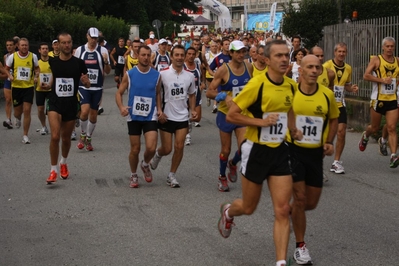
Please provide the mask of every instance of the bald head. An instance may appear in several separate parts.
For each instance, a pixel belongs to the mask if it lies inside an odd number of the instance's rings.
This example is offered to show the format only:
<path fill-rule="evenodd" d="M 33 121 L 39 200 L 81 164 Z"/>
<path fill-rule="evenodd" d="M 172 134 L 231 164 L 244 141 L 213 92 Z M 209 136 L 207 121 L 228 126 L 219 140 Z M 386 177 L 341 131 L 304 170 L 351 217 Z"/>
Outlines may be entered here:
<path fill-rule="evenodd" d="M 315 46 L 310 49 L 309 53 L 316 56 L 319 60 L 321 64 L 324 62 L 324 52 L 322 48 L 317 46 Z"/>
<path fill-rule="evenodd" d="M 316 55 L 310 54 L 303 57 L 303 58 L 300 65 L 302 67 L 304 67 L 309 64 L 316 65 L 320 65 L 320 61 L 319 61 L 318 57 L 314 56 Z"/>
<path fill-rule="evenodd" d="M 302 81 L 303 82 L 307 84 L 313 84 L 317 83 L 317 79 L 318 77 L 321 73 L 321 64 L 319 59 L 314 55 L 308 55 L 304 57 L 303 57 L 302 61 L 301 61 L 299 70 Z"/>

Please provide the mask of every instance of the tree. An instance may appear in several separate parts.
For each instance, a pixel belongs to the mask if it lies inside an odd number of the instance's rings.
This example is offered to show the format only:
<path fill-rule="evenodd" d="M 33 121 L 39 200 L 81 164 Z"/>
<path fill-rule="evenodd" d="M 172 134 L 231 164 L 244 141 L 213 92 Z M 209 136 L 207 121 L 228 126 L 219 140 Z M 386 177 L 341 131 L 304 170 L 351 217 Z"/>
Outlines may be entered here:
<path fill-rule="evenodd" d="M 324 26 L 342 23 L 338 18 L 352 17 L 352 12 L 356 10 L 358 14 L 358 20 L 368 19 L 389 16 L 396 16 L 399 12 L 399 1 L 383 0 L 302 0 L 299 5 L 299 8 L 296 8 L 292 0 L 288 4 L 284 6 L 284 11 L 285 15 L 283 20 L 282 31 L 287 36 L 299 35 L 304 39 L 306 47 L 310 48 L 318 43 L 323 36 L 322 30 Z"/>

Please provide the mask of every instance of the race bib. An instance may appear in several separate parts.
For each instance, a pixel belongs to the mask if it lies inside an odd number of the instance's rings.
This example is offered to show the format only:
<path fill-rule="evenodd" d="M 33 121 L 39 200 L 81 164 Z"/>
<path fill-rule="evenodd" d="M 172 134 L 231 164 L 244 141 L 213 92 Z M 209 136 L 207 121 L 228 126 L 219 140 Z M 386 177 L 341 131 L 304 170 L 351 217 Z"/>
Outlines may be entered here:
<path fill-rule="evenodd" d="M 232 98 L 234 98 L 241 92 L 244 87 L 245 86 L 235 86 L 237 87 L 232 87 Z"/>
<path fill-rule="evenodd" d="M 134 96 L 133 107 L 133 115 L 141 116 L 145 116 L 146 117 L 150 114 L 151 110 L 152 102 L 152 98 L 139 96 Z"/>
<path fill-rule="evenodd" d="M 344 86 L 334 86 L 334 93 L 335 99 L 337 103 L 341 103 L 343 99 L 344 95 Z"/>
<path fill-rule="evenodd" d="M 40 76 L 40 84 L 45 83 L 43 84 L 48 85 L 50 84 L 51 76 L 52 78 L 52 73 L 40 73 L 39 78 Z"/>
<path fill-rule="evenodd" d="M 270 114 L 279 114 L 279 117 L 276 124 L 272 126 L 267 127 L 263 127 L 261 130 L 260 138 L 260 142 L 277 143 L 282 143 L 284 140 L 287 130 L 287 125 L 288 117 L 287 113 L 264 113 L 263 115 L 263 119 L 264 119 Z"/>
<path fill-rule="evenodd" d="M 320 144 L 321 142 L 322 133 L 323 127 L 323 121 L 322 117 L 312 116 L 297 115 L 296 120 L 296 124 L 297 128 L 301 130 L 303 134 L 303 138 L 301 141 L 297 141 L 301 143 L 312 144 Z"/>
<path fill-rule="evenodd" d="M 187 97 L 187 93 L 185 89 L 184 88 L 184 83 L 179 83 L 175 82 L 169 86 L 170 93 L 169 100 L 172 101 L 186 99 Z"/>
<path fill-rule="evenodd" d="M 117 63 L 120 64 L 125 64 L 125 58 L 122 56 L 118 56 L 118 58 Z"/>
<path fill-rule="evenodd" d="M 91 84 L 97 84 L 98 82 L 99 70 L 97 69 L 88 69 L 88 76 Z"/>
<path fill-rule="evenodd" d="M 70 97 L 74 96 L 74 82 L 73 78 L 56 78 L 55 88 L 57 96 L 60 97 Z"/>
<path fill-rule="evenodd" d="M 168 64 L 167 62 L 160 62 L 157 67 L 157 70 L 160 71 L 170 66 Z"/>
<path fill-rule="evenodd" d="M 396 78 L 392 78 L 392 80 L 390 84 L 381 84 L 381 94 L 389 95 L 397 93 L 396 92 Z"/>
<path fill-rule="evenodd" d="M 28 81 L 30 81 L 31 77 L 31 68 L 27 67 L 18 67 L 17 70 L 17 80 Z"/>

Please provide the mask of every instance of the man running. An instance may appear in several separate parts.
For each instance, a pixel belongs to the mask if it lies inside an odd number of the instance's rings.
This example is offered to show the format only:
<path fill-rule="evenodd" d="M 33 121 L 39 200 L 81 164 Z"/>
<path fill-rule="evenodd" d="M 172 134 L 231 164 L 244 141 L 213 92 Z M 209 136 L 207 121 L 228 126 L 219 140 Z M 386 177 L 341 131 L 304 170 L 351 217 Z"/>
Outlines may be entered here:
<path fill-rule="evenodd" d="M 220 192 L 228 192 L 229 190 L 227 179 L 228 178 L 230 182 L 236 182 L 237 178 L 237 164 L 241 159 L 240 149 L 235 152 L 233 158 L 229 160 L 231 149 L 232 134 L 235 133 L 237 140 L 237 147 L 239 147 L 244 139 L 246 128 L 242 126 L 230 123 L 226 121 L 226 115 L 232 103 L 232 101 L 240 92 L 250 79 L 252 75 L 253 69 L 251 64 L 247 62 L 244 62 L 244 57 L 247 52 L 247 47 L 240 41 L 232 41 L 229 46 L 229 50 L 231 58 L 230 62 L 222 65 L 218 70 L 214 76 L 214 78 L 207 91 L 207 97 L 217 100 L 219 104 L 216 120 L 219 130 L 221 145 L 221 150 L 219 156 L 219 160 L 220 166 L 218 180 L 218 188 Z M 226 179 L 226 168 L 228 168 L 229 172 Z M 220 85 L 220 92 L 218 88 Z"/>
<path fill-rule="evenodd" d="M 140 166 L 144 174 L 144 178 L 146 182 L 152 182 L 153 177 L 148 165 L 155 154 L 158 136 L 157 125 L 157 119 L 164 117 L 161 110 L 160 81 L 160 76 L 159 72 L 153 69 L 150 64 L 151 50 L 149 46 L 142 46 L 138 48 L 139 60 L 137 67 L 129 70 L 123 78 L 119 89 L 116 94 L 116 102 L 122 116 L 127 117 L 127 121 L 130 144 L 129 162 L 131 171 L 130 187 L 135 188 L 139 187 L 137 171 L 141 143 L 140 139 L 142 134 L 144 135 L 146 148 L 144 154 L 144 159 L 141 161 Z M 127 106 L 123 105 L 122 97 L 126 89 L 128 92 L 128 101 Z"/>
<path fill-rule="evenodd" d="M 159 47 L 158 51 L 153 52 L 151 56 L 151 60 L 152 64 L 155 69 L 155 70 L 160 71 L 164 69 L 168 68 L 171 63 L 171 61 L 169 55 L 166 50 L 167 48 L 167 40 L 165 39 L 161 39 L 158 44 L 160 46 Z"/>
<path fill-rule="evenodd" d="M 347 45 L 344 43 L 337 43 L 334 48 L 334 58 L 324 63 L 323 66 L 334 71 L 335 72 L 334 87 L 334 95 L 340 111 L 340 115 L 338 119 L 338 124 L 337 139 L 335 147 L 335 152 L 334 161 L 331 166 L 330 171 L 338 174 L 344 174 L 345 172 L 342 161 L 340 160 L 344 149 L 345 144 L 347 121 L 346 105 L 344 98 L 345 91 L 356 93 L 358 90 L 358 86 L 351 83 L 352 75 L 352 69 L 350 65 L 344 62 L 347 52 Z"/>
<path fill-rule="evenodd" d="M 234 224 L 233 220 L 235 216 L 250 215 L 254 212 L 260 199 L 264 180 L 267 180 L 274 211 L 274 240 L 276 256 L 276 266 L 286 266 L 286 258 L 290 231 L 289 212 L 290 208 L 289 204 L 292 194 L 292 180 L 289 157 L 289 149 L 284 141 L 287 131 L 296 139 L 301 139 L 301 132 L 296 129 L 292 109 L 292 103 L 296 86 L 295 82 L 284 75 L 289 63 L 289 49 L 285 41 L 275 40 L 267 44 L 265 48 L 265 55 L 268 68 L 266 75 L 260 75 L 253 77 L 241 92 L 233 100 L 227 115 L 227 122 L 248 127 L 245 134 L 246 140 L 241 146 L 242 156 L 241 168 L 242 198 L 234 200 L 231 204 L 227 203 L 221 205 L 221 217 L 218 224 L 219 233 L 225 238 L 229 237 Z"/>
<path fill-rule="evenodd" d="M 11 120 L 12 108 L 12 97 L 11 86 L 11 82 L 8 78 L 8 74 L 7 77 L 4 82 L 4 89 L 3 89 L 5 100 L 5 108 L 6 116 L 7 120 L 3 121 L 3 126 L 7 128 L 8 129 L 12 129 L 13 125 Z M 14 54 L 16 47 L 16 42 L 15 40 L 11 38 L 6 41 L 6 46 L 7 52 L 4 56 L 4 67 L 6 64 L 7 58 L 12 54 Z"/>
<path fill-rule="evenodd" d="M 47 183 L 50 184 L 56 181 L 58 174 L 57 166 L 59 153 L 59 146 L 60 138 L 62 141 L 61 149 L 60 172 L 61 179 L 66 179 L 70 176 L 67 164 L 67 160 L 71 144 L 71 134 L 74 128 L 76 116 L 79 109 L 78 92 L 79 85 L 83 85 L 88 89 L 90 86 L 90 81 L 87 75 L 88 71 L 83 60 L 77 58 L 72 55 L 72 37 L 67 33 L 60 33 L 57 39 L 60 45 L 60 55 L 49 61 L 52 72 L 51 90 L 48 96 L 48 117 L 51 133 L 50 150 L 51 168 Z"/>
<path fill-rule="evenodd" d="M 31 122 L 31 108 L 34 96 L 34 85 L 37 81 L 39 76 L 40 70 L 37 56 L 29 51 L 29 41 L 25 38 L 21 38 L 19 42 L 19 50 L 8 57 L 6 63 L 6 69 L 8 72 L 12 69 L 12 76 L 9 72 L 9 80 L 11 81 L 12 91 L 12 98 L 14 110 L 14 116 L 16 119 L 15 127 L 18 128 L 21 126 L 21 116 L 24 115 L 23 128 L 23 137 L 22 142 L 25 144 L 30 144 L 30 140 L 28 137 L 29 130 Z"/>
<path fill-rule="evenodd" d="M 41 43 L 39 49 L 40 58 L 38 61 L 40 69 L 40 73 L 38 81 L 36 87 L 36 103 L 38 110 L 38 117 L 40 121 L 42 127 L 40 130 L 40 135 L 48 135 L 48 129 L 46 125 L 45 103 L 51 89 L 51 85 L 50 82 L 52 78 L 52 74 L 49 63 L 49 58 L 48 53 L 49 51 L 47 43 Z"/>
<path fill-rule="evenodd" d="M 107 49 L 99 45 L 97 41 L 99 36 L 99 32 L 97 28 L 91 27 L 87 33 L 87 43 L 77 48 L 75 52 L 74 56 L 78 58 L 83 59 L 89 72 L 88 73 L 91 85 L 89 89 L 82 85 L 79 88 L 79 93 L 81 97 L 81 110 L 80 117 L 81 133 L 79 141 L 77 145 L 78 149 L 83 149 L 85 146 L 87 151 L 93 151 L 94 149 L 92 145 L 92 135 L 96 126 L 99 106 L 102 98 L 103 90 L 102 88 L 104 80 L 104 75 L 110 73 L 111 69 L 109 62 L 109 58 Z"/>
<path fill-rule="evenodd" d="M 170 171 L 167 177 L 166 181 L 169 186 L 177 189 L 180 185 L 175 176 L 177 170 L 183 156 L 185 137 L 188 131 L 188 122 L 190 118 L 187 102 L 187 95 L 189 98 L 189 103 L 192 120 L 196 119 L 197 115 L 195 111 L 195 80 L 194 76 L 183 68 L 185 53 L 185 48 L 181 45 L 176 45 L 172 50 L 171 55 L 172 63 L 170 67 L 160 72 L 162 83 L 162 92 L 163 98 L 162 109 L 164 116 L 159 118 L 159 125 L 161 141 L 161 145 L 157 150 L 150 164 L 152 169 L 156 169 L 162 157 L 171 153 L 174 133 L 174 149 Z"/>
<path fill-rule="evenodd" d="M 397 94 L 398 90 L 397 85 L 399 74 L 399 63 L 398 58 L 394 56 L 395 45 L 396 43 L 394 37 L 385 37 L 382 42 L 382 54 L 377 56 L 372 57 L 370 62 L 365 71 L 364 76 L 364 80 L 371 81 L 373 84 L 373 88 L 371 96 L 370 109 L 371 123 L 362 134 L 362 138 L 359 142 L 359 147 L 360 151 L 364 151 L 368 145 L 369 136 L 378 131 L 381 121 L 382 116 L 385 115 L 386 121 L 386 126 L 384 126 L 383 135 L 382 137 L 378 139 L 380 153 L 385 156 L 388 155 L 386 147 L 388 143 L 391 151 L 390 162 L 390 168 L 396 168 L 399 164 L 399 159 L 397 153 L 397 139 L 396 126 L 398 118 L 398 99 Z"/>
<path fill-rule="evenodd" d="M 291 162 L 293 174 L 293 198 L 291 215 L 296 241 L 296 248 L 293 256 L 297 264 L 313 264 L 305 243 L 306 219 L 305 211 L 307 211 L 315 209 L 319 201 L 321 195 L 323 183 L 323 160 L 324 156 L 331 156 L 334 152 L 333 142 L 337 131 L 339 111 L 335 99 L 334 94 L 331 90 L 317 82 L 321 72 L 322 68 L 320 61 L 315 55 L 310 55 L 304 57 L 301 61 L 299 72 L 301 79 L 292 104 L 293 111 L 296 119 L 296 127 L 302 131 L 303 139 L 299 141 L 292 140 L 289 134 L 286 136 L 290 145 Z"/>
<path fill-rule="evenodd" d="M 266 71 L 267 71 L 267 67 L 264 54 L 264 50 L 265 46 L 261 45 L 259 45 L 256 51 L 257 51 L 257 55 L 256 56 L 257 60 L 254 62 L 252 62 L 253 68 L 253 76 L 261 75 L 265 75 Z"/>
<path fill-rule="evenodd" d="M 119 88 L 119 86 L 123 77 L 124 73 L 125 59 L 124 54 L 126 53 L 127 49 L 125 46 L 125 41 L 122 37 L 118 39 L 118 46 L 114 47 L 110 53 L 110 57 L 112 61 L 115 68 L 115 70 L 114 79 L 117 84 L 117 88 Z"/>

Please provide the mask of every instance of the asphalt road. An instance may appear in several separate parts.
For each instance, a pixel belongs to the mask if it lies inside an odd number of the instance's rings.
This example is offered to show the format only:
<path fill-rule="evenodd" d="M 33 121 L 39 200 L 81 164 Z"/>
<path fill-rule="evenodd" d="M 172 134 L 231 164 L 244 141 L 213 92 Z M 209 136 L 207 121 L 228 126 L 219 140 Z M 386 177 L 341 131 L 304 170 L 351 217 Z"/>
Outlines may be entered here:
<path fill-rule="evenodd" d="M 129 144 L 125 119 L 120 116 L 114 100 L 115 87 L 112 78 L 108 76 L 105 86 L 103 104 L 105 111 L 99 118 L 93 137 L 94 152 L 77 150 L 75 141 L 68 159 L 70 178 L 50 186 L 45 183 L 50 170 L 49 145 L 50 136 L 41 136 L 35 131 L 40 125 L 34 105 L 30 133 L 31 145 L 22 144 L 22 129 L 0 129 L 0 265 L 274 265 L 274 247 L 272 237 L 273 212 L 268 190 L 266 185 L 259 207 L 252 216 L 237 217 L 230 239 L 222 239 L 217 229 L 220 204 L 241 196 L 240 181 L 231 185 L 230 193 L 220 193 L 217 189 L 219 138 L 214 115 L 209 107 L 204 106 L 201 127 L 192 129 L 192 146 L 186 147 L 184 157 L 176 176 L 181 186 L 178 190 L 166 186 L 166 177 L 169 170 L 171 156 L 163 158 L 157 170 L 153 171 L 154 181 L 149 184 L 140 178 L 140 189 L 129 189 L 129 169 L 128 160 Z M 327 158 L 324 164 L 330 180 L 325 185 L 318 208 L 308 213 L 307 245 L 315 265 L 323 266 L 346 265 L 395 265 L 399 251 L 399 169 L 389 169 L 389 157 L 379 156 L 376 142 L 371 142 L 365 152 L 360 153 L 356 145 L 361 133 L 348 132 L 346 148 L 343 157 L 346 174 L 336 175 L 328 172 L 332 158 Z M 295 238 L 291 233 L 288 257 L 293 255 Z M 1 122 L 5 117 L 3 100 L 0 104 Z"/>

